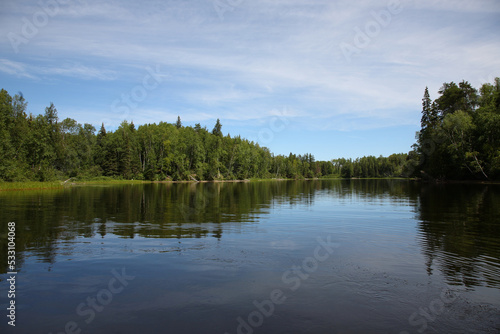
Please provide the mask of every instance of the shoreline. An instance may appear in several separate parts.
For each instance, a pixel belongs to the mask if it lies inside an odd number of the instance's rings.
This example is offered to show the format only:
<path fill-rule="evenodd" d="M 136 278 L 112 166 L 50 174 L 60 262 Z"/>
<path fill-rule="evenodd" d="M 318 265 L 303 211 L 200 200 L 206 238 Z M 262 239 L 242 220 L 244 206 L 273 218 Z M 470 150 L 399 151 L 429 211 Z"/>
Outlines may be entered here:
<path fill-rule="evenodd" d="M 181 180 L 177 181 L 173 180 L 156 181 L 138 180 L 100 180 L 76 181 L 69 183 L 66 181 L 49 181 L 45 182 L 41 181 L 9 182 L 0 182 L 0 192 L 34 190 L 47 190 L 62 189 L 75 186 L 95 185 L 132 184 L 164 184 L 187 183 L 240 183 L 259 182 L 282 181 L 294 181 L 301 180 L 305 181 L 328 180 L 398 180 L 415 181 L 427 184 L 441 185 L 444 184 L 468 184 L 499 185 L 500 181 L 474 180 L 435 180 L 431 181 L 427 180 L 412 178 L 405 178 L 396 177 L 392 178 L 315 178 L 293 179 L 280 178 L 262 179 L 227 180 Z"/>

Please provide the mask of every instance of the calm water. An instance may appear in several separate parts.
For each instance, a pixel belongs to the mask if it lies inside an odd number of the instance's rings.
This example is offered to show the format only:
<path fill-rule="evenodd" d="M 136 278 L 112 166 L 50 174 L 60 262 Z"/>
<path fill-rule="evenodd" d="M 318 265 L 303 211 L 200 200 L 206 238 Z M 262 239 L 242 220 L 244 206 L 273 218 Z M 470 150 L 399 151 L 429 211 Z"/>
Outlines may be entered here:
<path fill-rule="evenodd" d="M 370 180 L 332 181 L 317 180 L 249 183 L 185 184 L 161 184 L 75 187 L 63 190 L 0 193 L 1 272 L 0 277 L 0 333 L 10 333 L 319 333 L 500 333 L 500 185 L 428 185 L 405 181 Z M 16 328 L 8 326 L 7 224 L 10 220 L 16 223 L 17 262 L 16 291 Z"/>

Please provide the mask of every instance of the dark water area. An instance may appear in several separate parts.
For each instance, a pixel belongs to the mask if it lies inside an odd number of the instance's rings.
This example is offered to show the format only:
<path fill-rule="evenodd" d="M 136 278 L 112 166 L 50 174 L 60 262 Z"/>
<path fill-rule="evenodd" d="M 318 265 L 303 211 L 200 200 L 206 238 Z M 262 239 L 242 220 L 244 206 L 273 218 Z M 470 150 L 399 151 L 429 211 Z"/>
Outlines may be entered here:
<path fill-rule="evenodd" d="M 312 180 L 305 181 L 77 186 L 68 189 L 0 193 L 0 333 L 220 333 L 500 333 L 500 185 L 466 184 L 432 185 L 403 180 Z M 8 222 L 16 222 L 15 327 L 8 325 L 10 277 L 8 263 Z"/>

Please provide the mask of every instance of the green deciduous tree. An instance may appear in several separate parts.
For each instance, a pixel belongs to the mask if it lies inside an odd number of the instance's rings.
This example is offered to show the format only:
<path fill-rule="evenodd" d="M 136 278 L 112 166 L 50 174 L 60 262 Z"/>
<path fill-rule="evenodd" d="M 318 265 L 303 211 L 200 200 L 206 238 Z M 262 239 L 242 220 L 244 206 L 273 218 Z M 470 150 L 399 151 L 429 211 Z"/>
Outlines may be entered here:
<path fill-rule="evenodd" d="M 407 164 L 415 167 L 413 175 L 427 175 L 434 178 L 449 178 L 453 179 L 474 178 L 480 178 L 484 179 L 497 178 L 500 169 L 498 163 L 500 155 L 499 149 L 500 145 L 500 116 L 499 100 L 500 92 L 500 81 L 497 77 L 492 85 L 488 83 L 481 86 L 479 90 L 475 89 L 468 82 L 462 81 L 458 86 L 454 83 L 445 83 L 439 91 L 440 96 L 431 104 L 430 113 L 428 108 L 430 100 L 427 95 L 427 89 L 423 99 L 422 127 L 411 158 L 413 162 Z M 437 110 L 437 122 L 430 121 L 433 108 Z"/>

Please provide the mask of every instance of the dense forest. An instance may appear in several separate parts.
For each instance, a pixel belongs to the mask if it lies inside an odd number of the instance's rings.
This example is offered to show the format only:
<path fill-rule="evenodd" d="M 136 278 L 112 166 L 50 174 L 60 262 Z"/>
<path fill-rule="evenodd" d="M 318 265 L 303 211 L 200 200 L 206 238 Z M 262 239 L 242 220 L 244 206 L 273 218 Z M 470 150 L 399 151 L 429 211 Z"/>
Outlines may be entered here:
<path fill-rule="evenodd" d="M 331 161 L 316 161 L 311 154 L 296 155 L 291 153 L 287 156 L 273 154 L 265 147 L 237 136 L 223 135 L 219 119 L 211 131 L 199 124 L 193 126 L 183 126 L 180 117 L 173 123 L 146 124 L 138 127 L 124 120 L 115 132 L 107 131 L 103 125 L 98 132 L 92 124 L 81 124 L 70 118 L 59 121 L 57 110 L 53 104 L 45 109 L 45 113 L 37 116 L 26 113 L 27 104 L 21 93 L 12 97 L 4 89 L 0 93 L 0 179 L 6 181 L 24 181 L 28 180 L 47 181 L 74 177 L 81 179 L 88 179 L 102 176 L 119 179 L 160 180 L 218 180 L 258 178 L 296 178 L 335 177 L 348 173 L 344 176 L 391 176 L 401 173 L 401 165 L 406 159 L 406 154 L 394 155 L 388 158 L 365 157 L 354 161 L 343 159 Z"/>
<path fill-rule="evenodd" d="M 70 118 L 59 120 L 57 110 L 52 103 L 40 115 L 27 114 L 27 103 L 22 94 L 10 95 L 3 88 L 0 93 L 0 181 L 41 181 L 60 180 L 73 177 L 82 180 L 103 177 L 117 179 L 156 180 L 222 180 L 260 178 L 376 177 L 419 177 L 437 179 L 498 179 L 500 175 L 500 79 L 496 78 L 494 84 L 484 84 L 478 91 L 465 81 L 459 84 L 445 83 L 439 92 L 440 96 L 432 102 L 426 88 L 423 101 L 421 130 L 417 135 L 417 142 L 409 153 L 392 154 L 388 157 L 364 157 L 353 160 L 344 158 L 317 162 L 312 154 L 273 155 L 267 148 L 238 136 L 222 135 L 222 125 L 218 119 L 211 131 L 199 124 L 183 127 L 180 116 L 175 123 L 146 124 L 137 126 L 124 120 L 115 131 L 107 131 L 103 124 L 98 131 L 92 124 L 81 124 Z"/>
<path fill-rule="evenodd" d="M 421 129 L 417 136 L 417 141 L 409 155 L 410 168 L 415 176 L 434 179 L 500 179 L 500 78 L 497 77 L 493 84 L 487 83 L 482 85 L 478 91 L 465 81 L 461 81 L 458 85 L 454 82 L 444 83 L 438 92 L 440 96 L 432 102 L 427 87 L 425 90 L 422 105 Z"/>

